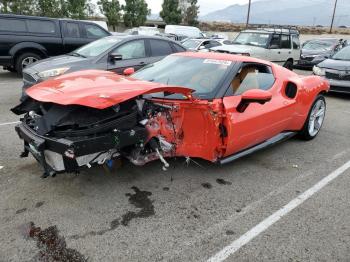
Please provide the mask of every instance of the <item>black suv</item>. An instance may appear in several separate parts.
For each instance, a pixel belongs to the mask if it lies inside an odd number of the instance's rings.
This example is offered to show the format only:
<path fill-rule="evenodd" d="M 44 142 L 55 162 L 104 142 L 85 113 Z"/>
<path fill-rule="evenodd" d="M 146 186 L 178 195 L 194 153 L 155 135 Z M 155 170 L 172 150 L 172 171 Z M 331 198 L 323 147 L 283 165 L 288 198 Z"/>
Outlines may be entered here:
<path fill-rule="evenodd" d="M 28 16 L 0 14 L 0 64 L 7 70 L 12 71 L 16 71 L 21 75 L 23 68 L 38 60 L 52 56 L 55 56 L 71 52 L 81 46 L 100 38 L 111 35 L 111 34 L 100 26 L 92 22 L 79 21 L 68 19 L 55 19 L 49 18 Z"/>

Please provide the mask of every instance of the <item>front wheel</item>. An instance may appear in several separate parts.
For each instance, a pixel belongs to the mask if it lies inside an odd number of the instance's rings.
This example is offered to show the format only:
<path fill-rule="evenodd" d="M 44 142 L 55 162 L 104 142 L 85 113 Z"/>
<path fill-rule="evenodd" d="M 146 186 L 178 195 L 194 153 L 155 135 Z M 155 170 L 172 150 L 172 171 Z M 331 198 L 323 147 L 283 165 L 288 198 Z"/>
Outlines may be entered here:
<path fill-rule="evenodd" d="M 310 110 L 307 118 L 302 130 L 299 133 L 302 139 L 306 140 L 310 140 L 316 137 L 320 130 L 324 121 L 326 110 L 326 103 L 325 99 L 323 95 L 318 95 L 318 96 L 315 100 Z"/>

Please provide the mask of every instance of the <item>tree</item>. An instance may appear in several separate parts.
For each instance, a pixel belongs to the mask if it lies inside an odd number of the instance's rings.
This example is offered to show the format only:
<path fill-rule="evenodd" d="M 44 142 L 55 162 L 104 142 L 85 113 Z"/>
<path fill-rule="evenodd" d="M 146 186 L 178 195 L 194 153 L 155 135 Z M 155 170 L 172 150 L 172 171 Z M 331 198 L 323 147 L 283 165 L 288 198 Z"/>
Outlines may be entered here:
<path fill-rule="evenodd" d="M 137 27 L 142 25 L 146 22 L 147 18 L 147 15 L 149 15 L 151 10 L 148 7 L 147 3 L 143 0 L 125 0 L 125 5 L 121 8 L 123 8 L 124 12 L 123 18 L 125 26 L 130 27 Z"/>
<path fill-rule="evenodd" d="M 198 21 L 199 6 L 197 4 L 197 0 L 190 0 L 189 3 L 190 5 L 186 10 L 184 14 L 184 23 L 188 25 L 195 26 L 197 26 L 199 22 Z"/>
<path fill-rule="evenodd" d="M 106 17 L 108 22 L 108 25 L 113 27 L 113 31 L 116 31 L 116 25 L 117 27 L 121 19 L 121 15 L 120 10 L 121 12 L 121 7 L 118 0 L 100 0 L 98 3 L 100 10 Z"/>
<path fill-rule="evenodd" d="M 181 23 L 182 17 L 181 10 L 179 7 L 179 1 L 177 0 L 164 0 L 162 6 L 162 12 L 161 10 L 160 15 L 166 24 L 177 24 Z"/>
<path fill-rule="evenodd" d="M 66 0 L 65 3 L 68 15 L 68 17 L 75 19 L 84 19 L 87 17 L 88 11 L 90 8 L 90 2 L 86 0 Z"/>
<path fill-rule="evenodd" d="M 5 0 L 1 3 L 2 5 L 1 12 L 8 13 L 18 14 L 27 15 L 33 15 L 35 11 L 35 5 L 32 0 Z"/>
<path fill-rule="evenodd" d="M 42 16 L 53 17 L 59 17 L 63 16 L 63 14 L 61 4 L 62 4 L 61 1 L 57 0 L 38 0 L 37 6 L 37 10 L 38 14 Z"/>
<path fill-rule="evenodd" d="M 9 5 L 11 1 L 12 0 L 2 0 L 0 4 L 0 13 L 8 13 L 10 12 Z"/>

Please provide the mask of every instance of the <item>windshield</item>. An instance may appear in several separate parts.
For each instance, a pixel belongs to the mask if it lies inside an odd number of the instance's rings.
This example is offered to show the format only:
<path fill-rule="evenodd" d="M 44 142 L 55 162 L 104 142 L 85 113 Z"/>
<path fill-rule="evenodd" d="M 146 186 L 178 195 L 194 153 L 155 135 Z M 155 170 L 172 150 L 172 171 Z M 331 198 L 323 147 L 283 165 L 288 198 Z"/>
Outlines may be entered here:
<path fill-rule="evenodd" d="M 179 86 L 194 89 L 194 94 L 196 97 L 203 98 L 213 97 L 220 82 L 221 81 L 233 62 L 224 60 L 219 60 L 200 58 L 180 56 L 178 55 L 171 55 L 158 62 L 144 68 L 132 75 L 132 77 L 137 79 L 160 83 L 172 86 Z M 156 97 L 165 97 L 161 94 L 157 94 Z"/>
<path fill-rule="evenodd" d="M 114 37 L 107 37 L 100 39 L 90 43 L 74 51 L 73 53 L 75 53 L 85 57 L 93 57 L 98 56 L 106 51 L 114 45 L 122 40 L 122 38 Z"/>
<path fill-rule="evenodd" d="M 349 46 L 347 47 L 346 47 L 340 50 L 340 51 L 333 55 L 332 59 L 337 60 L 344 60 L 349 61 L 350 59 L 350 46 Z"/>
<path fill-rule="evenodd" d="M 327 41 L 311 41 L 307 43 L 306 43 L 303 48 L 305 50 L 331 50 L 334 45 L 334 43 Z"/>
<path fill-rule="evenodd" d="M 181 44 L 183 45 L 183 46 L 189 49 L 196 49 L 197 47 L 201 42 L 202 41 L 194 40 L 187 40 Z"/>
<path fill-rule="evenodd" d="M 242 32 L 234 39 L 233 43 L 236 44 L 238 44 L 251 45 L 264 47 L 267 46 L 270 34 L 250 32 Z"/>

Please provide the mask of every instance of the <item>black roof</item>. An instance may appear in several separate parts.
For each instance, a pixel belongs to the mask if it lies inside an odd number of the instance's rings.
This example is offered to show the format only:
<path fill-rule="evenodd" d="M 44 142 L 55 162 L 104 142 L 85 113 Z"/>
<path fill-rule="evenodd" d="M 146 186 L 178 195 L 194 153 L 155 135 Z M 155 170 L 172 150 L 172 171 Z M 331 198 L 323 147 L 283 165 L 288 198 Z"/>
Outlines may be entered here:
<path fill-rule="evenodd" d="M 8 14 L 4 14 L 0 13 L 0 17 L 15 18 L 26 18 L 30 19 L 45 20 L 52 20 L 69 21 L 78 21 L 84 23 L 93 23 L 92 21 L 84 20 L 78 20 L 67 18 L 54 18 L 48 17 L 36 16 L 24 15 Z"/>

